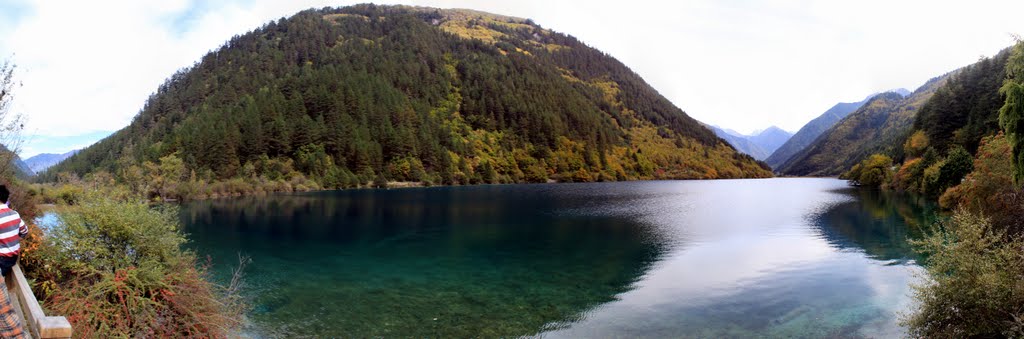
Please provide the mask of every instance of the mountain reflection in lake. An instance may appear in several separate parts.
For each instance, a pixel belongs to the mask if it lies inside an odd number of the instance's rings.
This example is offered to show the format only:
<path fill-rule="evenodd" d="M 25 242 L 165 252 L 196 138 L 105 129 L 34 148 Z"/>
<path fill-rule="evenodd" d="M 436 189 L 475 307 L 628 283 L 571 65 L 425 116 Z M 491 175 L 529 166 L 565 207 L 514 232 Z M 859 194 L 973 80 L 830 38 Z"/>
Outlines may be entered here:
<path fill-rule="evenodd" d="M 916 269 L 905 237 L 914 235 L 905 224 L 929 211 L 848 189 L 843 181 L 827 179 L 775 179 L 763 180 L 678 181 L 537 185 L 515 185 L 387 190 L 357 190 L 196 202 L 182 207 L 183 220 L 195 251 L 211 257 L 219 279 L 226 280 L 239 252 L 253 256 L 254 264 L 247 273 L 248 292 L 254 305 L 252 334 L 258 336 L 389 336 L 444 337 L 541 335 L 551 337 L 638 336 L 642 337 L 855 336 L 900 335 L 893 315 L 908 303 L 908 285 Z"/>
<path fill-rule="evenodd" d="M 525 335 L 539 332 L 546 324 L 580 317 L 582 312 L 622 294 L 666 249 L 663 237 L 630 218 L 586 213 L 590 195 L 605 195 L 582 186 L 488 186 L 482 187 L 347 191 L 193 203 L 182 210 L 197 251 L 212 256 L 217 267 L 231 264 L 237 250 L 253 256 L 254 264 L 247 276 L 256 302 L 255 319 L 261 323 L 262 334 L 287 333 L 352 336 L 395 335 L 460 337 Z M 606 197 L 601 201 L 632 201 L 632 196 Z"/>
<path fill-rule="evenodd" d="M 927 202 L 924 198 L 868 189 L 845 188 L 837 191 L 855 198 L 847 202 L 839 204 L 819 215 L 814 216 L 813 223 L 820 228 L 822 235 L 833 245 L 840 248 L 863 251 L 872 259 L 886 261 L 890 260 L 900 262 L 919 259 L 919 255 L 913 251 L 907 239 L 921 238 L 924 230 L 936 221 L 936 206 Z"/>

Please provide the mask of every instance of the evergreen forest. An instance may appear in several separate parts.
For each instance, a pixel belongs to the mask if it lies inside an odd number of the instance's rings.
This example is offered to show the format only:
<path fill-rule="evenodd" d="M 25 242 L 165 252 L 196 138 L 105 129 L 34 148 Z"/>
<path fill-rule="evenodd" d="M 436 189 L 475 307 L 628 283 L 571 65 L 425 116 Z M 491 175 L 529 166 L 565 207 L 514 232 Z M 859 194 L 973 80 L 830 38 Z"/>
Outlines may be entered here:
<path fill-rule="evenodd" d="M 576 182 L 652 179 L 771 177 L 769 167 L 735 150 L 663 97 L 623 64 L 569 36 L 547 30 L 528 20 L 464 10 L 444 10 L 394 6 L 362 5 L 304 11 L 235 37 L 191 67 L 173 74 L 149 99 L 130 125 L 40 175 L 42 182 L 97 173 L 109 175 L 160 198 L 207 197 L 261 192 L 381 186 L 400 184 L 450 185 L 561 181 Z"/>

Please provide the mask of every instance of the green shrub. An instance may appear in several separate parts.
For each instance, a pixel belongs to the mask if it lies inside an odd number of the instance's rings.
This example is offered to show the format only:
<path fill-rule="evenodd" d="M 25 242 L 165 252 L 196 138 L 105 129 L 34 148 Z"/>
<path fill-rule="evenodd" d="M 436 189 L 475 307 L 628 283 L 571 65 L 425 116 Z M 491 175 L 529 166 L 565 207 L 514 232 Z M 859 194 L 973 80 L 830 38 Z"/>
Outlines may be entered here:
<path fill-rule="evenodd" d="M 973 170 L 973 157 L 962 147 L 958 146 L 954 146 L 950 151 L 946 159 L 939 169 L 938 187 L 936 196 L 944 192 L 947 188 L 959 185 L 964 177 Z"/>
<path fill-rule="evenodd" d="M 1007 76 L 1004 80 L 1003 85 L 1000 89 L 1000 93 L 1005 96 L 1005 101 L 999 112 L 999 123 L 1005 132 L 1012 150 L 1012 161 L 1014 168 L 1014 183 L 1018 186 L 1024 184 L 1024 43 L 1018 37 L 1018 41 L 1014 46 L 1006 67 Z"/>
<path fill-rule="evenodd" d="M 1003 134 L 983 138 L 978 149 L 977 156 L 973 163 L 973 171 L 958 185 L 947 190 L 939 199 L 940 206 L 947 209 L 962 208 L 974 213 L 985 215 L 991 218 L 993 223 L 1013 234 L 1024 234 L 1024 192 L 1014 186 L 1013 181 L 1014 171 L 1011 154 L 1011 147 Z"/>
<path fill-rule="evenodd" d="M 927 136 L 923 130 L 916 130 L 906 141 L 903 147 L 905 156 L 913 158 L 922 156 L 929 146 L 929 141 Z"/>
<path fill-rule="evenodd" d="M 936 162 L 925 168 L 921 182 L 921 192 L 931 197 L 938 196 L 941 192 L 942 194 L 940 177 L 941 169 L 945 162 L 944 159 Z"/>
<path fill-rule="evenodd" d="M 921 158 L 914 158 L 906 161 L 900 168 L 894 176 L 892 182 L 892 188 L 897 190 L 917 193 L 921 193 L 921 183 L 925 168 L 924 163 Z"/>
<path fill-rule="evenodd" d="M 1024 271 L 1024 242 L 1008 236 L 1005 231 L 995 227 L 985 218 L 960 210 L 950 219 L 935 225 L 924 239 L 912 242 L 916 249 L 926 256 L 925 264 L 928 274 L 925 282 L 913 286 L 915 299 L 919 304 L 915 312 L 903 319 L 903 324 L 908 326 L 910 337 L 968 338 L 973 337 L 1019 337 L 1024 335 L 1024 282 L 1020 279 Z"/>
<path fill-rule="evenodd" d="M 206 280 L 206 267 L 199 266 L 193 253 L 180 249 L 185 239 L 179 228 L 177 210 L 171 206 L 152 207 L 143 202 L 128 202 L 112 199 L 100 192 L 85 193 L 75 204 L 58 208 L 58 223 L 46 230 L 46 237 L 31 236 L 26 242 L 23 264 L 28 275 L 34 278 L 36 290 L 49 311 L 67 316 L 79 337 L 224 337 L 234 334 L 240 326 L 244 305 L 238 297 Z"/>
<path fill-rule="evenodd" d="M 879 154 L 873 154 L 851 168 L 851 170 L 843 174 L 840 178 L 849 180 L 851 184 L 855 185 L 871 187 L 879 187 L 884 183 L 888 183 L 893 174 L 891 169 L 893 161 L 890 157 Z"/>

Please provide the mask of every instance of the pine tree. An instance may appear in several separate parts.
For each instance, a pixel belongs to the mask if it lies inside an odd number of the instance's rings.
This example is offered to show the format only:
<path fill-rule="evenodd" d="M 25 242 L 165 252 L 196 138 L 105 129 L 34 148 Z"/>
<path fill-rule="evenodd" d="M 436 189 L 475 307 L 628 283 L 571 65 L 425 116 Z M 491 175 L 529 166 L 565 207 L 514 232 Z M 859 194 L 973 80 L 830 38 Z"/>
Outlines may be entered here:
<path fill-rule="evenodd" d="M 999 121 L 1012 148 L 1012 158 L 1014 166 L 1014 181 L 1018 186 L 1024 183 L 1024 42 L 1018 42 L 1013 48 L 1013 52 L 1007 64 L 1007 77 L 1000 91 L 1006 97 L 1005 102 L 1000 110 Z"/>
<path fill-rule="evenodd" d="M 176 151 L 187 167 L 206 179 L 225 180 L 234 173 L 257 182 L 260 176 L 315 178 L 322 187 L 363 185 L 389 173 L 391 164 L 410 164 L 404 180 L 437 180 L 451 184 L 508 180 L 545 182 L 549 176 L 562 179 L 570 171 L 595 174 L 613 165 L 627 169 L 633 167 L 623 154 L 614 152 L 648 140 L 641 138 L 632 139 L 633 127 L 660 127 L 660 134 L 680 137 L 695 150 L 693 141 L 714 145 L 717 139 L 661 96 L 620 63 L 570 37 L 537 29 L 548 43 L 567 47 L 557 52 L 532 43 L 533 34 L 481 19 L 476 28 L 493 30 L 505 36 L 496 43 L 463 38 L 424 21 L 421 10 L 399 7 L 358 5 L 350 7 L 309 10 L 236 37 L 192 67 L 173 74 L 149 100 L 132 125 L 55 167 L 53 172 L 72 171 L 82 175 L 102 168 L 117 174 L 126 166 L 117 160 L 152 161 Z M 571 141 L 572 166 L 563 166 L 567 173 L 554 172 L 564 162 L 550 151 L 561 138 Z M 658 156 L 675 151 L 671 145 L 653 146 L 648 169 L 682 164 Z M 308 145 L 322 146 L 325 155 L 310 156 Z M 706 158 L 732 156 L 726 151 L 713 151 Z M 733 168 L 743 161 L 717 162 Z M 365 21 L 351 19 L 360 16 L 385 19 Z M 323 169 L 323 159 L 331 159 L 332 166 Z M 697 151 L 681 150 L 692 153 L 681 157 L 699 157 Z M 239 170 L 251 163 L 252 171 Z M 339 18 L 331 14 L 355 14 Z"/>

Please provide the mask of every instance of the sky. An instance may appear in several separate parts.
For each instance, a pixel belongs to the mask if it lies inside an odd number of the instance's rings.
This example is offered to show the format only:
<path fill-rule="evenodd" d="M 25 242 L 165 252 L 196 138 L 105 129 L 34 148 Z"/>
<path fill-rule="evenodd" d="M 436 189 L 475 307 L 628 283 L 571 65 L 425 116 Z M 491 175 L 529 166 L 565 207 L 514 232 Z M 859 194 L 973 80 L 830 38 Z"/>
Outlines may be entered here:
<path fill-rule="evenodd" d="M 461 0 L 381 1 L 377 2 L 449 8 L 467 8 L 532 19 L 546 28 L 571 35 L 616 58 L 635 71 L 662 94 L 697 120 L 747 133 L 774 125 L 793 132 L 838 102 L 857 102 L 872 93 L 901 87 L 913 90 L 925 81 L 994 54 L 1013 43 L 1012 34 L 1024 34 L 1024 1 L 813 1 L 682 0 L 678 1 L 573 1 L 551 0 L 486 1 Z M 39 153 L 62 153 L 88 145 L 129 124 L 158 86 L 177 70 L 190 66 L 233 36 L 253 30 L 265 23 L 311 7 L 342 6 L 367 1 L 273 0 L 196 1 L 192 0 L 122 1 L 0 0 L 0 58 L 15 62 L 18 82 L 11 109 L 27 118 L 21 155 L 26 158 Z"/>

